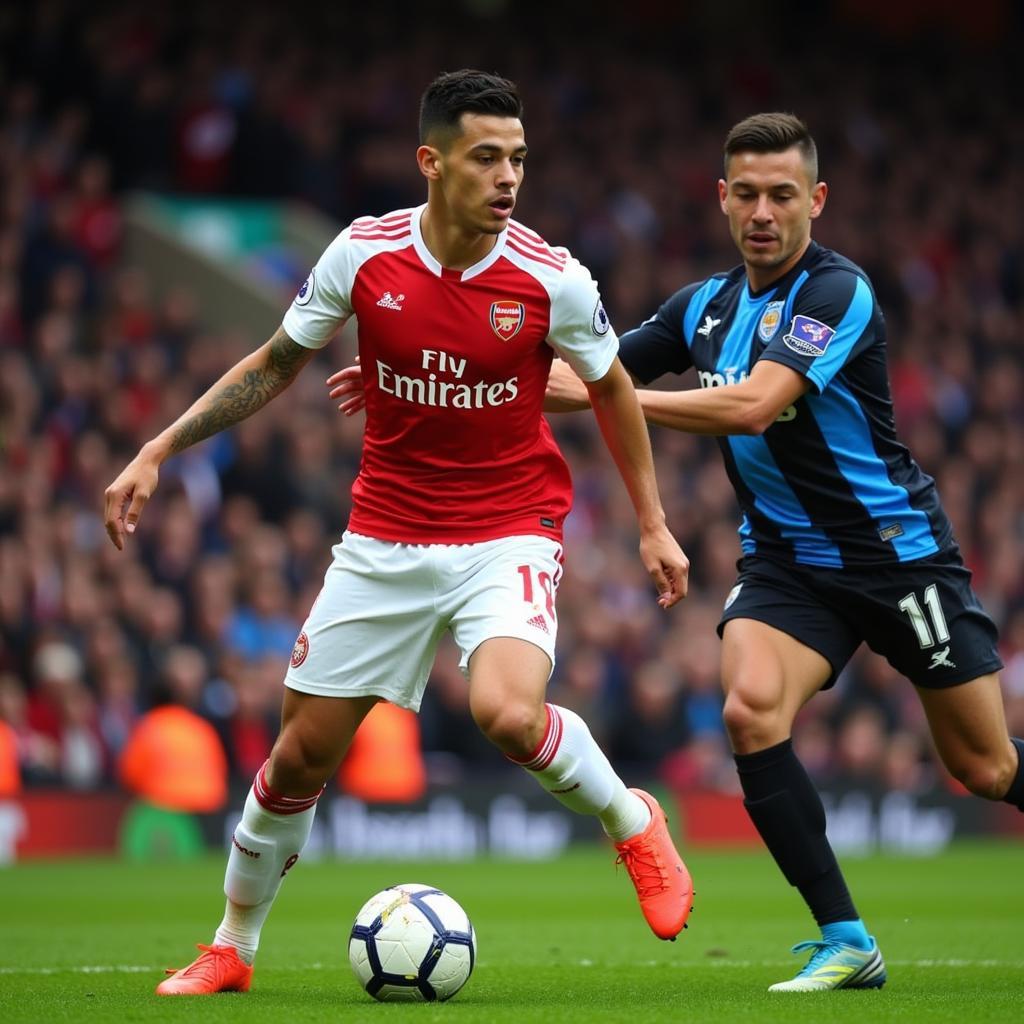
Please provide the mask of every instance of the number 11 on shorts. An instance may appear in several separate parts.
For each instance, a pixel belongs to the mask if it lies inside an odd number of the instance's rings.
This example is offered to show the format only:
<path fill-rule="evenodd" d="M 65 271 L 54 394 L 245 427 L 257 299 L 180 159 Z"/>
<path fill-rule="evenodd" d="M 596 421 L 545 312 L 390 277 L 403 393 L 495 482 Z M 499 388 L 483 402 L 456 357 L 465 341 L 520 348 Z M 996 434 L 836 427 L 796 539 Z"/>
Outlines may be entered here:
<path fill-rule="evenodd" d="M 915 594 L 911 593 L 900 600 L 898 607 L 907 614 L 915 631 L 921 649 L 933 647 L 937 642 L 944 643 L 948 641 L 950 636 L 939 598 L 936 584 L 931 584 L 924 590 L 924 603 L 931 616 L 934 633 L 930 627 L 925 614 Z"/>

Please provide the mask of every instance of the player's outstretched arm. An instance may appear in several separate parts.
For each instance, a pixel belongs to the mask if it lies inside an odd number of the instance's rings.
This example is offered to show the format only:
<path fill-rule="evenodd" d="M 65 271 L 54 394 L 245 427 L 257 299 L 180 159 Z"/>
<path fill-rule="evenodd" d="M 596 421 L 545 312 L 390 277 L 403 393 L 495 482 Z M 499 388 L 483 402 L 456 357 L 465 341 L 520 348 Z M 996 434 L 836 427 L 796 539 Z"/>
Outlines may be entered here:
<path fill-rule="evenodd" d="M 606 444 L 618 468 L 636 511 L 641 535 L 640 550 L 642 561 L 655 583 L 659 594 L 658 602 L 664 608 L 670 607 L 687 595 L 689 561 L 665 525 L 665 517 L 657 487 L 648 431 L 632 382 L 617 357 L 607 374 L 598 380 L 584 385 Z"/>
<path fill-rule="evenodd" d="M 676 391 L 639 390 L 637 394 L 646 419 L 652 423 L 687 432 L 722 436 L 731 435 L 761 435 L 791 405 L 797 401 L 810 387 L 809 380 L 794 370 L 778 362 L 763 359 L 756 362 L 749 377 L 740 383 L 724 387 L 705 388 Z"/>
<path fill-rule="evenodd" d="M 119 550 L 124 548 L 124 533 L 133 533 L 144 506 L 157 486 L 160 466 L 169 457 L 248 417 L 285 389 L 314 354 L 315 350 L 298 345 L 280 328 L 265 344 L 238 362 L 213 385 L 178 419 L 145 445 L 105 491 L 105 526 L 110 539 Z"/>

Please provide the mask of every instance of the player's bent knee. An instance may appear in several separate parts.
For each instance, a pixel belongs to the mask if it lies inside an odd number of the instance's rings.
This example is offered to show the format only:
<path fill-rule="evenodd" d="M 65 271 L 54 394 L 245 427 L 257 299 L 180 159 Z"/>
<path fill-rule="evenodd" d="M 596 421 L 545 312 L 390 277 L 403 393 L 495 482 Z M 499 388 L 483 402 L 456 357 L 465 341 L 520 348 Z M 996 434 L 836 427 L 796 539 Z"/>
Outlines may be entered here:
<path fill-rule="evenodd" d="M 735 695 L 731 693 L 726 699 L 722 711 L 723 722 L 729 735 L 734 738 L 745 735 L 752 728 L 757 718 L 749 706 Z"/>
<path fill-rule="evenodd" d="M 281 734 L 272 751 L 268 773 L 271 786 L 284 796 L 306 796 L 319 790 L 333 772 L 337 758 L 337 753 L 303 741 L 302 737 L 292 730 Z"/>
<path fill-rule="evenodd" d="M 723 721 L 730 739 L 738 750 L 754 744 L 775 733 L 780 715 L 779 709 L 771 703 L 754 696 L 748 696 L 747 692 L 740 688 L 733 688 L 727 695 L 723 709 Z"/>
<path fill-rule="evenodd" d="M 474 718 L 484 735 L 500 749 L 507 753 L 524 756 L 530 753 L 541 739 L 546 718 L 542 710 L 525 704 L 514 704 L 484 709 L 474 709 Z"/>
<path fill-rule="evenodd" d="M 1014 776 L 1016 766 L 1011 764 L 1008 758 L 1005 762 L 992 760 L 971 760 L 948 766 L 953 775 L 973 794 L 991 800 L 999 800 L 1005 795 Z"/>
<path fill-rule="evenodd" d="M 471 692 L 470 697 L 470 713 L 477 726 L 485 735 L 489 735 L 490 730 L 500 714 L 502 709 L 500 702 L 478 697 Z"/>

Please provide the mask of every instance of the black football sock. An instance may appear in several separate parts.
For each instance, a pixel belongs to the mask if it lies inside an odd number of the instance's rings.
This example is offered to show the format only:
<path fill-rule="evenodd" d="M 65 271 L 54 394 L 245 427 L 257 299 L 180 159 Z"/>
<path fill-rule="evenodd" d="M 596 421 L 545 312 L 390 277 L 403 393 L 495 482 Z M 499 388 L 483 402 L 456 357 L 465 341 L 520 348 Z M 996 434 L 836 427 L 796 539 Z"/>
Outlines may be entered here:
<path fill-rule="evenodd" d="M 859 918 L 832 849 L 826 837 L 826 819 L 822 801 L 806 771 L 792 749 L 791 739 L 786 740 L 772 747 L 750 754 L 735 754 L 746 810 L 786 879 L 799 890 L 819 926 Z"/>
<path fill-rule="evenodd" d="M 1017 738 L 1011 738 L 1012 743 L 1016 749 L 1018 756 L 1018 768 L 1015 776 L 1002 800 L 1024 811 L 1024 740 Z"/>

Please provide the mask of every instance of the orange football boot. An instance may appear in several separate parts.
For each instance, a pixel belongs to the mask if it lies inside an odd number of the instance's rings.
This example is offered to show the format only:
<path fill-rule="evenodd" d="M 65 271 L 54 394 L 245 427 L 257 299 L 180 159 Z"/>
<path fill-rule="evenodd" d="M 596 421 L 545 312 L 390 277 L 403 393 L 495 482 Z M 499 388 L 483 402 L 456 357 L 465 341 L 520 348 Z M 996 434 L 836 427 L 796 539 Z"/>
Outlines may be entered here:
<path fill-rule="evenodd" d="M 176 971 L 168 969 L 167 973 L 172 975 L 157 986 L 156 993 L 160 995 L 203 995 L 229 991 L 248 992 L 254 968 L 240 959 L 234 947 L 222 945 L 199 945 L 202 954 L 188 966 Z"/>
<path fill-rule="evenodd" d="M 668 830 L 666 815 L 653 796 L 636 788 L 629 790 L 643 799 L 650 809 L 653 820 L 643 832 L 615 845 L 619 853 L 616 863 L 625 866 L 636 889 L 643 914 L 652 931 L 660 938 L 673 941 L 686 924 L 693 903 L 693 892 L 691 876 L 678 854 Z"/>

